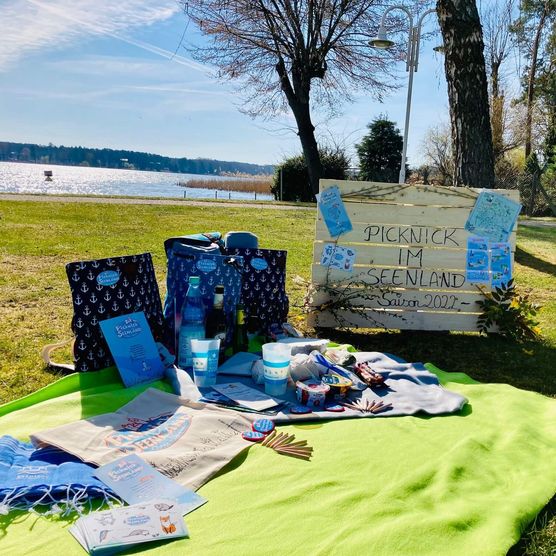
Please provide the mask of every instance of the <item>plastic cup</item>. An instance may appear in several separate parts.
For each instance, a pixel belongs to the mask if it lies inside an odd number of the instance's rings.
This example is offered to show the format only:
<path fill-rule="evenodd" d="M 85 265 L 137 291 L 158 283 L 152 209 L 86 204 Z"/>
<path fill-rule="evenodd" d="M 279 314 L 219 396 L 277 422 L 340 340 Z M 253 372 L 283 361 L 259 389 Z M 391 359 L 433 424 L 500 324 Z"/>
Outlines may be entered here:
<path fill-rule="evenodd" d="M 262 346 L 264 371 L 265 391 L 268 395 L 274 396 L 278 396 L 282 395 L 286 392 L 290 366 L 291 352 L 291 346 L 287 344 L 275 343 L 267 343 Z"/>
<path fill-rule="evenodd" d="M 220 339 L 191 339 L 192 363 L 194 379 L 195 384 L 200 387 L 207 387 L 214 386 L 216 383 L 219 355 L 220 343 Z"/>

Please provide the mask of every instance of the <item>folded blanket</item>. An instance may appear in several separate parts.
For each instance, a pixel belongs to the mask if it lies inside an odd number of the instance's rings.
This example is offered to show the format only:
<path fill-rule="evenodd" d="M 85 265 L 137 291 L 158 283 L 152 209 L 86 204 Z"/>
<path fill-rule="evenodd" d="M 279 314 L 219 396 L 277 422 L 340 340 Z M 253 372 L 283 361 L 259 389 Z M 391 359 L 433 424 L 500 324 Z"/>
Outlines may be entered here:
<path fill-rule="evenodd" d="M 78 514 L 85 505 L 90 509 L 92 499 L 99 499 L 104 502 L 119 500 L 109 488 L 93 476 L 95 468 L 84 463 L 67 453 L 52 447 L 37 449 L 31 444 L 21 442 L 9 435 L 0 437 L 0 514 L 7 514 L 13 510 L 37 510 L 42 507 L 47 507 L 44 514 L 58 513 L 67 514 L 77 510 Z"/>

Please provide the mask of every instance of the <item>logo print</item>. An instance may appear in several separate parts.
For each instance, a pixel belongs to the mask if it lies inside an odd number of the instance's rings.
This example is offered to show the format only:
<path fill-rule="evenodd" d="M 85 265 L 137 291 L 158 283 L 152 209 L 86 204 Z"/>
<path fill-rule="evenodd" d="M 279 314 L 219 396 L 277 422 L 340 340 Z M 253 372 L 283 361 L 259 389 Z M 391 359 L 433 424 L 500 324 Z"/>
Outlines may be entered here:
<path fill-rule="evenodd" d="M 197 269 L 201 271 L 206 273 L 211 272 L 215 270 L 217 266 L 216 262 L 210 259 L 200 259 L 196 264 Z"/>
<path fill-rule="evenodd" d="M 121 274 L 117 271 L 109 270 L 100 273 L 96 279 L 98 284 L 104 286 L 110 286 L 115 285 L 119 280 Z"/>
<path fill-rule="evenodd" d="M 259 270 L 265 270 L 268 268 L 268 264 L 266 260 L 262 258 L 253 258 L 251 261 L 251 265 L 254 269 Z"/>

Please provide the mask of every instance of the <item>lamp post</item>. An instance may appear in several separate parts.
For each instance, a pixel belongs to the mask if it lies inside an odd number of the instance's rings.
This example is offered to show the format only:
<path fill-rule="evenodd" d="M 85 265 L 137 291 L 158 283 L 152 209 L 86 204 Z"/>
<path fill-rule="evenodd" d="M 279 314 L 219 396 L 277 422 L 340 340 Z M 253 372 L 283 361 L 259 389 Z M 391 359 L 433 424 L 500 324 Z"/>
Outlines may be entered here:
<path fill-rule="evenodd" d="M 399 184 L 405 184 L 407 142 L 409 125 L 414 72 L 418 71 L 419 52 L 422 22 L 427 14 L 436 13 L 436 9 L 430 9 L 426 11 L 420 16 L 416 25 L 413 24 L 413 17 L 411 13 L 406 7 L 400 5 L 396 5 L 388 8 L 383 14 L 377 36 L 368 43 L 375 48 L 387 49 L 394 46 L 394 42 L 388 39 L 385 26 L 386 16 L 392 11 L 398 9 L 406 13 L 409 19 L 409 32 L 408 47 L 406 59 L 406 69 L 409 73 L 406 111 L 402 153 L 402 161 L 399 176 Z"/>

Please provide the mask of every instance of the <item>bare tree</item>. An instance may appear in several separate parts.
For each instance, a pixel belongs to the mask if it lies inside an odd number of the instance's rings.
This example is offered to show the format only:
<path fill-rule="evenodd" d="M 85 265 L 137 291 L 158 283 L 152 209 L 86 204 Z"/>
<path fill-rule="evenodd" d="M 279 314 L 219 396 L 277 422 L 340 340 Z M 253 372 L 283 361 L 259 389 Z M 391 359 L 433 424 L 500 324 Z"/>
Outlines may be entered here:
<path fill-rule="evenodd" d="M 432 177 L 442 185 L 452 185 L 454 173 L 454 161 L 452 153 L 452 147 L 450 127 L 446 123 L 429 128 L 423 141 L 423 147 L 425 158 L 432 168 Z"/>
<path fill-rule="evenodd" d="M 220 79 L 239 79 L 243 91 L 247 92 L 245 108 L 250 114 L 272 116 L 282 111 L 288 106 L 292 111 L 306 162 L 313 192 L 318 193 L 318 181 L 323 173 L 311 112 L 311 105 L 317 103 L 334 111 L 359 88 L 380 98 L 388 88 L 385 78 L 392 84 L 389 62 L 401 56 L 400 49 L 389 52 L 378 52 L 369 47 L 368 42 L 375 34 L 384 5 L 377 0 L 182 0 L 187 14 L 209 41 L 205 44 L 189 48 L 196 59 L 217 66 Z M 392 19 L 393 28 L 399 28 L 399 22 Z"/>
<path fill-rule="evenodd" d="M 494 187 L 494 164 L 486 72 L 483 50 L 484 46 L 480 21 L 475 0 L 437 0 L 437 11 L 445 49 L 445 72 L 447 81 L 455 164 L 454 184 L 490 188 Z"/>
<path fill-rule="evenodd" d="M 500 0 L 483 5 L 481 12 L 481 18 L 485 48 L 485 57 L 487 73 L 489 78 L 491 107 L 491 122 L 493 145 L 493 152 L 495 164 L 509 150 L 518 146 L 513 142 L 508 143 L 506 139 L 507 117 L 505 104 L 506 100 L 506 94 L 502 67 L 511 55 L 513 50 L 512 33 L 511 28 L 514 15 L 515 0 Z"/>

